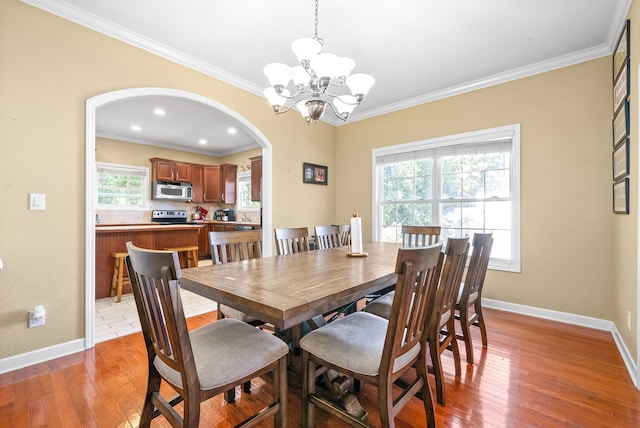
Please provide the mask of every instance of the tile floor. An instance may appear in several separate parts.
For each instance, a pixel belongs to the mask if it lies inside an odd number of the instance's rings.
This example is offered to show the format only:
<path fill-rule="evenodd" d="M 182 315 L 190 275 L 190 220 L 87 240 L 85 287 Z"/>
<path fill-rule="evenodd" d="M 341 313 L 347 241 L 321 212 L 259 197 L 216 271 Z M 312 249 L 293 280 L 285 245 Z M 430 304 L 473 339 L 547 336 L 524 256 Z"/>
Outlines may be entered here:
<path fill-rule="evenodd" d="M 95 335 L 95 342 L 98 343 L 140 331 L 141 329 L 134 298 L 132 294 L 124 294 L 120 303 L 116 303 L 116 298 L 112 297 L 96 300 Z M 215 302 L 186 290 L 181 290 L 181 296 L 183 303 L 184 311 L 187 318 L 204 313 L 216 310 L 217 306 Z"/>

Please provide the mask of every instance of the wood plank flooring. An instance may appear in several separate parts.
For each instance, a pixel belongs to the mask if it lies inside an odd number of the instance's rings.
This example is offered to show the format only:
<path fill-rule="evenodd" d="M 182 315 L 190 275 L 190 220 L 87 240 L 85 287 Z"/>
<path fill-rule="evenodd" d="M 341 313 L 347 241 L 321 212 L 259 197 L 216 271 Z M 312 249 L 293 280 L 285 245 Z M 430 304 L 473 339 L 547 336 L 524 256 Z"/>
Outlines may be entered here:
<path fill-rule="evenodd" d="M 489 347 L 482 350 L 478 330 L 474 329 L 475 366 L 465 365 L 464 345 L 461 347 L 463 374 L 456 380 L 449 352 L 443 356 L 447 386 L 447 405 L 436 407 L 438 427 L 640 427 L 640 392 L 635 389 L 609 333 L 505 312 L 486 309 Z M 97 344 L 94 349 L 5 374 L 0 375 L 0 427 L 137 427 L 145 389 L 147 365 L 143 340 L 140 332 L 121 338 Z M 243 419 L 249 410 L 263 407 L 270 394 L 270 385 L 256 378 L 252 394 L 240 394 L 237 403 L 225 404 L 220 396 L 202 404 L 201 426 L 229 427 Z M 396 418 L 396 427 L 416 427 L 425 426 L 421 401 L 414 399 Z M 370 415 L 369 420 L 377 424 L 375 387 L 366 386 L 357 396 Z M 300 427 L 300 390 L 289 389 L 289 427 Z M 343 425 L 317 410 L 316 427 L 338 427 Z M 188 319 L 191 328 L 214 321 L 215 312 Z M 165 420 L 157 417 L 151 427 L 169 427 Z"/>

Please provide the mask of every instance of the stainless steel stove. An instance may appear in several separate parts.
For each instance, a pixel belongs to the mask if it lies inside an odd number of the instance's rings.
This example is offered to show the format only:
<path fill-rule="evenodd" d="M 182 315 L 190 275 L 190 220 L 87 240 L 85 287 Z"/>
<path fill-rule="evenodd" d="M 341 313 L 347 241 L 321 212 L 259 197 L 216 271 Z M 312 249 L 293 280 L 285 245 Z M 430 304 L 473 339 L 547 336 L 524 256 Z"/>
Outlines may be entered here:
<path fill-rule="evenodd" d="M 167 224 L 196 224 L 196 223 L 188 221 L 188 215 L 186 210 L 152 210 L 152 222 L 156 223 Z"/>

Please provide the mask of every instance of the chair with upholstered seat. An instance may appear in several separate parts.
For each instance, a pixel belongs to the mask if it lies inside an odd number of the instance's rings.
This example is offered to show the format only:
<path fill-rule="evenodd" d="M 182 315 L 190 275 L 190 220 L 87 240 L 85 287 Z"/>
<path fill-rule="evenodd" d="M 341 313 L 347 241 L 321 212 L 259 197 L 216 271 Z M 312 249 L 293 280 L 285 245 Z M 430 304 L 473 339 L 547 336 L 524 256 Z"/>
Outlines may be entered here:
<path fill-rule="evenodd" d="M 340 230 L 338 226 L 315 226 L 314 229 L 315 235 L 316 249 L 325 249 L 343 246 L 341 238 Z"/>
<path fill-rule="evenodd" d="M 461 376 L 461 368 L 459 350 L 456 338 L 455 325 L 455 307 L 459 289 L 461 284 L 469 248 L 469 238 L 464 238 L 448 238 L 445 256 L 445 260 L 432 314 L 432 320 L 427 335 L 433 371 L 436 382 L 436 395 L 438 403 L 444 406 L 446 402 L 444 378 L 441 355 L 446 350 L 452 350 L 456 377 Z"/>
<path fill-rule="evenodd" d="M 219 231 L 209 232 L 209 239 L 212 264 L 216 265 L 231 262 L 235 262 L 257 258 L 261 257 L 262 253 L 261 230 L 248 230 L 246 231 Z M 218 303 L 217 316 L 218 319 L 229 318 L 237 319 L 253 326 L 261 326 L 266 323 L 253 316 L 245 313 L 232 307 Z M 235 401 L 235 390 L 229 390 L 224 398 L 229 402 Z M 243 391 L 249 393 L 250 391 L 250 382 L 243 384 Z"/>
<path fill-rule="evenodd" d="M 403 240 L 403 246 L 408 247 L 425 246 L 432 245 L 440 241 L 441 227 L 439 226 L 421 226 L 403 225 L 401 229 Z"/>
<path fill-rule="evenodd" d="M 378 409 L 383 428 L 394 426 L 394 418 L 414 395 L 421 393 L 425 412 L 425 425 L 432 428 L 436 425 L 433 402 L 426 370 L 426 351 L 424 347 L 428 316 L 434 299 L 442 262 L 441 243 L 434 246 L 399 250 L 396 265 L 398 277 L 395 296 L 392 303 L 392 315 L 389 320 L 361 311 L 348 315 L 309 333 L 301 339 L 300 346 L 303 351 L 302 427 L 314 427 L 315 406 L 337 417 L 344 423 L 357 427 L 370 426 L 363 420 L 364 412 L 353 415 L 348 406 L 341 406 L 316 391 L 316 379 L 328 371 L 334 371 L 362 382 L 370 383 L 378 387 Z M 397 396 L 393 383 L 401 377 L 407 381 L 407 387 Z M 347 403 L 350 391 L 346 391 L 339 399 Z"/>
<path fill-rule="evenodd" d="M 455 337 L 455 304 L 463 274 L 469 247 L 468 237 L 463 238 L 449 238 L 445 254 L 445 260 L 442 270 L 437 294 L 431 316 L 435 319 L 430 321 L 430 327 L 427 332 L 432 368 L 436 382 L 437 402 L 443 406 L 446 401 L 441 356 L 445 350 L 450 349 L 453 353 L 456 377 L 461 375 L 461 369 L 459 351 Z M 377 315 L 386 319 L 390 318 L 393 309 L 392 304 L 395 292 L 390 292 L 366 305 L 363 311 Z"/>
<path fill-rule="evenodd" d="M 209 239 L 212 263 L 215 265 L 224 263 L 242 261 L 261 257 L 262 251 L 261 230 L 248 230 L 246 231 L 225 231 L 209 232 Z M 256 326 L 260 325 L 264 323 L 256 318 L 228 306 L 218 304 L 218 320 L 227 317 L 238 319 Z"/>
<path fill-rule="evenodd" d="M 173 427 L 198 427 L 200 415 L 200 403 L 259 376 L 271 374 L 273 382 L 273 399 L 266 407 L 249 417 L 239 426 L 248 427 L 266 419 L 275 418 L 275 426 L 282 427 L 287 425 L 287 366 L 288 346 L 276 337 L 238 320 L 230 319 L 219 320 L 189 332 L 187 326 L 180 295 L 181 271 L 177 252 L 171 251 L 141 249 L 127 242 L 128 255 L 126 261 L 148 355 L 148 373 L 147 390 L 138 426 L 149 427 L 152 419 L 160 415 L 164 416 Z M 179 395 L 172 399 L 165 398 L 160 391 L 163 381 Z M 239 404 L 247 413 L 255 411 L 253 405 Z M 184 401 L 182 414 L 174 409 L 175 405 Z"/>
<path fill-rule="evenodd" d="M 276 247 L 277 255 L 283 255 L 305 251 L 310 251 L 310 244 L 308 230 L 305 226 L 298 228 L 278 228 L 274 229 Z"/>
<path fill-rule="evenodd" d="M 456 337 L 464 341 L 467 359 L 468 364 L 474 364 L 473 347 L 470 326 L 474 325 L 479 327 L 481 334 L 482 346 L 487 347 L 487 336 L 485 324 L 482 312 L 482 303 L 481 305 L 482 292 L 491 252 L 493 241 L 492 233 L 475 233 L 472 243 L 473 247 L 467 272 L 464 282 L 461 285 L 456 307 L 456 317 L 460 323 L 462 334 Z"/>

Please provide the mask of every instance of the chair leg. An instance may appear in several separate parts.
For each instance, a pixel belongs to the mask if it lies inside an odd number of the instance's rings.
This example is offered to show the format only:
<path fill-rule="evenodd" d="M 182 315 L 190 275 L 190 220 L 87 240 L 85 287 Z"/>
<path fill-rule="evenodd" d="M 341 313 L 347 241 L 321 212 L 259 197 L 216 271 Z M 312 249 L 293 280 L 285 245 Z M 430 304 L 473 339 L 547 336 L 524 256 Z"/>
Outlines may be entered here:
<path fill-rule="evenodd" d="M 248 381 L 244 383 L 242 387 L 242 391 L 246 393 L 251 393 L 251 383 L 252 382 Z"/>
<path fill-rule="evenodd" d="M 484 319 L 482 312 L 482 307 L 481 307 L 479 302 L 477 302 L 476 310 L 477 316 L 477 322 L 480 329 L 482 339 L 482 343 L 484 347 L 488 346 L 487 335 Z"/>
<path fill-rule="evenodd" d="M 302 386 L 302 415 L 301 419 L 302 427 L 313 427 L 315 416 L 314 412 L 315 408 L 313 403 L 309 399 L 309 395 L 315 393 L 315 383 L 316 379 L 315 372 L 315 363 L 311 361 L 309 354 L 305 351 L 303 351 L 302 358 L 303 371 Z"/>
<path fill-rule="evenodd" d="M 460 378 L 461 374 L 461 370 L 460 355 L 455 330 L 455 318 L 451 317 L 448 323 L 447 328 L 447 338 L 450 342 L 450 347 L 453 354 L 455 367 L 455 376 Z"/>
<path fill-rule="evenodd" d="M 392 391 L 393 384 L 379 384 L 378 387 L 378 400 L 379 414 L 382 428 L 394 428 L 395 426 L 393 407 L 393 400 L 394 402 Z"/>
<path fill-rule="evenodd" d="M 153 417 L 155 406 L 153 402 L 153 398 L 155 394 L 159 393 L 161 382 L 161 376 L 153 369 L 149 369 L 146 396 L 142 411 L 140 417 L 140 428 L 149 428 Z"/>
<path fill-rule="evenodd" d="M 224 394 L 224 398 L 227 403 L 233 403 L 235 400 L 235 388 L 231 388 L 233 389 L 227 390 Z"/>
<path fill-rule="evenodd" d="M 286 399 L 288 385 L 287 384 L 287 375 L 288 361 L 287 357 L 282 357 L 279 361 L 276 369 L 274 373 L 274 399 L 280 406 L 280 410 L 275 415 L 275 428 L 282 428 L 287 426 L 288 411 L 287 404 L 287 397 Z"/>
<path fill-rule="evenodd" d="M 421 390 L 422 399 L 426 417 L 427 424 L 427 428 L 436 428 L 435 407 L 434 402 L 429 383 L 429 379 L 426 367 L 426 358 L 422 357 L 415 366 L 416 371 L 416 375 L 424 380 L 423 386 Z"/>
<path fill-rule="evenodd" d="M 444 379 L 440 357 L 438 337 L 436 336 L 434 343 L 429 343 L 430 352 L 431 356 L 431 361 L 436 384 L 436 391 L 437 401 L 440 405 L 444 406 L 446 402 L 444 383 Z"/>
<path fill-rule="evenodd" d="M 459 319 L 462 332 L 462 338 L 464 342 L 467 361 L 467 363 L 473 365 L 474 363 L 473 347 L 469 321 L 468 316 L 468 311 L 461 307 L 460 312 L 460 319 Z"/>
<path fill-rule="evenodd" d="M 124 260 L 120 259 L 119 261 L 118 259 L 118 268 L 117 289 L 117 302 L 121 302 L 122 298 L 122 294 L 124 266 Z"/>

